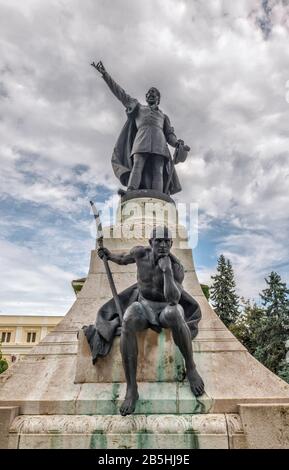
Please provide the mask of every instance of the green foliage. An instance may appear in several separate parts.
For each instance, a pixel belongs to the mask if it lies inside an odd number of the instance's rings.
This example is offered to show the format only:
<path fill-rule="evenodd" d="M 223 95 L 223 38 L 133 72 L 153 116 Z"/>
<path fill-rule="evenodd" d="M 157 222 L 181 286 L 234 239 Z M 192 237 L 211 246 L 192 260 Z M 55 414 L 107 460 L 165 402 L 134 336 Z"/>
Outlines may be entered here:
<path fill-rule="evenodd" d="M 262 302 L 262 306 L 258 306 L 243 299 L 243 311 L 234 323 L 228 326 L 232 333 L 242 342 L 252 355 L 264 365 L 289 383 L 289 365 L 285 358 L 286 354 L 286 342 L 289 337 L 289 301 L 288 297 L 289 291 L 279 275 L 275 272 L 271 272 L 270 276 L 265 281 L 267 286 L 260 295 Z"/>
<path fill-rule="evenodd" d="M 250 353 L 254 354 L 258 340 L 256 337 L 256 328 L 261 318 L 264 314 L 264 309 L 256 304 L 242 298 L 241 300 L 242 304 L 242 311 L 234 324 L 233 322 L 229 327 L 230 330 L 249 351 Z"/>
<path fill-rule="evenodd" d="M 1 343 L 0 346 L 0 374 L 4 372 L 8 367 L 8 363 L 5 358 L 2 357 L 1 347 Z"/>
<path fill-rule="evenodd" d="M 73 289 L 75 294 L 76 294 L 76 297 L 80 291 L 81 291 L 86 279 L 87 278 L 80 278 L 82 279 L 73 280 L 71 283 Z"/>
<path fill-rule="evenodd" d="M 204 284 L 200 284 L 204 295 L 205 295 L 206 299 L 209 300 L 210 298 L 210 290 L 208 285 Z"/>
<path fill-rule="evenodd" d="M 285 360 L 287 359 L 283 359 L 280 363 L 278 372 L 278 376 L 288 383 L 289 383 L 289 363 Z"/>
<path fill-rule="evenodd" d="M 289 298 L 288 300 L 289 291 L 287 288 L 286 283 L 281 282 L 281 277 L 274 271 L 269 275 L 269 279 L 264 279 L 268 287 L 262 291 L 260 295 L 263 304 L 266 308 L 266 313 L 268 318 L 282 319 L 289 327 L 289 319 L 288 315 L 289 311 Z"/>
<path fill-rule="evenodd" d="M 73 285 L 73 290 L 74 288 L 75 293 L 79 293 L 81 290 L 83 286 L 82 284 L 75 284 L 77 285 Z"/>
<path fill-rule="evenodd" d="M 226 260 L 224 256 L 220 255 L 217 262 L 217 274 L 212 277 L 213 283 L 210 289 L 210 295 L 215 311 L 224 323 L 228 327 L 236 322 L 239 315 L 239 299 L 234 288 L 236 287 L 232 265 L 230 260 Z"/>
<path fill-rule="evenodd" d="M 281 281 L 281 277 L 275 272 L 271 272 L 268 279 L 265 279 L 267 286 L 260 294 L 264 308 L 264 314 L 260 319 L 255 329 L 256 345 L 254 356 L 267 367 L 274 372 L 278 373 L 282 361 L 285 357 L 286 352 L 285 347 L 285 343 L 289 336 L 289 301 L 288 297 L 289 291 L 286 286 L 286 284 Z"/>

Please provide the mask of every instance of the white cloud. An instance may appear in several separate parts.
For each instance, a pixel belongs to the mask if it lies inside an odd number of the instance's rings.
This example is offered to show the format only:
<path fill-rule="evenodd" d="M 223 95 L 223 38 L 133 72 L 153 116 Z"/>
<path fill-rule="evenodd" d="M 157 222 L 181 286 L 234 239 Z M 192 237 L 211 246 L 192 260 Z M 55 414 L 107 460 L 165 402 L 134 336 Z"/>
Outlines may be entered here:
<path fill-rule="evenodd" d="M 74 273 L 61 269 L 54 265 L 47 262 L 44 246 L 41 253 L 36 253 L 32 250 L 24 247 L 20 247 L 6 241 L 0 240 L 1 262 L 2 273 L 1 280 L 1 299 L 0 308 L 1 312 L 16 314 L 20 312 L 23 314 L 30 314 L 37 313 L 45 315 L 50 314 L 58 315 L 64 313 L 71 304 L 74 298 L 74 294 L 71 287 L 71 280 L 75 277 Z"/>
<path fill-rule="evenodd" d="M 288 273 L 289 257 L 289 251 L 288 244 L 285 244 L 281 236 L 274 239 L 270 233 L 262 233 L 258 234 L 251 232 L 243 231 L 239 234 L 229 235 L 224 238 L 218 247 L 218 254 L 222 253 L 231 260 L 235 269 L 237 285 L 239 289 L 239 293 L 247 298 L 252 298 L 258 301 L 258 295 L 265 287 L 264 278 L 268 276 L 275 266 L 284 279 Z"/>
<path fill-rule="evenodd" d="M 57 214 L 63 212 L 75 219 L 87 205 L 84 194 L 94 198 L 97 183 L 115 191 L 119 184 L 111 171 L 110 158 L 118 134 L 126 118 L 121 104 L 117 102 L 90 64 L 92 60 L 102 59 L 110 72 L 130 94 L 143 101 L 145 92 L 150 85 L 158 86 L 162 94 L 161 107 L 170 117 L 178 136 L 191 145 L 192 152 L 186 163 L 177 167 L 183 187 L 178 201 L 198 202 L 202 215 L 200 236 L 216 224 L 226 224 L 223 243 L 215 249 L 225 248 L 234 261 L 243 294 L 249 290 L 247 279 L 251 276 L 252 293 L 262 279 L 265 267 L 278 265 L 281 252 L 283 261 L 287 259 L 288 213 L 289 138 L 288 133 L 289 105 L 286 98 L 289 63 L 288 37 L 289 31 L 289 6 L 286 1 L 272 0 L 265 4 L 258 0 L 248 0 L 241 2 L 211 0 L 206 2 L 194 1 L 159 0 L 106 2 L 67 0 L 51 2 L 0 0 L 0 44 L 1 68 L 0 89 L 0 154 L 1 164 L 0 185 L 2 198 L 13 197 L 16 205 L 22 202 L 47 206 Z M 73 170 L 79 164 L 86 165 L 88 170 L 79 175 Z M 250 261 L 251 257 L 258 260 L 258 266 Z M 7 224 L 4 235 L 9 236 Z"/>

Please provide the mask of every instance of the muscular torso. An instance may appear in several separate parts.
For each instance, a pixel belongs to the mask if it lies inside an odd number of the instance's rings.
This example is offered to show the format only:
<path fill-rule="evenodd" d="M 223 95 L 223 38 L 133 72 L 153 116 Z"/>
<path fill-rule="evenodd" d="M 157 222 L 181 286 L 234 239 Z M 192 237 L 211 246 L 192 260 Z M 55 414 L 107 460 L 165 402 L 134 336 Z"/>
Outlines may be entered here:
<path fill-rule="evenodd" d="M 164 275 L 157 263 L 153 258 L 152 251 L 149 247 L 143 247 L 135 249 L 140 251 L 136 253 L 135 260 L 137 267 L 137 279 L 140 292 L 143 296 L 149 300 L 160 301 L 166 302 L 164 295 Z M 183 272 L 181 267 L 172 261 L 172 268 L 174 280 L 179 287 L 183 279 Z M 141 248 L 143 252 L 140 252 Z"/>

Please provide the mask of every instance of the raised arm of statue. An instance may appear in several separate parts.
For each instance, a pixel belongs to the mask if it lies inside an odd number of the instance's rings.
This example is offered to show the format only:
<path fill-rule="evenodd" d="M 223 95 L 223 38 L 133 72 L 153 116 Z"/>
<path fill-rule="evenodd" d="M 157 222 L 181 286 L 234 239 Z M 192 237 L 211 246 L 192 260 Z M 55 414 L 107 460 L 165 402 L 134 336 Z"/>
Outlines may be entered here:
<path fill-rule="evenodd" d="M 99 248 L 98 251 L 98 255 L 101 259 L 105 256 L 108 260 L 120 265 L 125 265 L 135 263 L 135 258 L 132 252 L 128 253 L 116 254 L 112 253 L 106 248 Z"/>
<path fill-rule="evenodd" d="M 129 253 L 125 253 L 117 254 L 113 253 L 109 250 L 108 249 L 103 247 L 98 249 L 98 256 L 102 259 L 104 256 L 108 260 L 120 265 L 124 265 L 136 263 L 136 259 L 145 256 L 145 248 L 141 246 L 137 246 L 133 248 L 132 248 Z"/>
<path fill-rule="evenodd" d="M 94 62 L 91 64 L 102 76 L 108 86 L 117 99 L 120 100 L 123 105 L 127 108 L 134 102 L 138 100 L 133 98 L 125 92 L 125 90 L 118 85 L 112 78 L 106 70 L 102 62 L 100 60 L 96 65 Z"/>

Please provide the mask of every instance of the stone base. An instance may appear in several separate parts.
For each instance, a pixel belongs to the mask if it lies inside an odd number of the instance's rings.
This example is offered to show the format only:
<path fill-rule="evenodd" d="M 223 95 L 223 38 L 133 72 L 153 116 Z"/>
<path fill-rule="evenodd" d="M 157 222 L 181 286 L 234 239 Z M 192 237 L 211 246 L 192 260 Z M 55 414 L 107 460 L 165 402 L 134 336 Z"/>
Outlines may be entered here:
<path fill-rule="evenodd" d="M 281 405 L 277 404 L 262 404 L 261 403 L 254 405 L 250 404 L 244 405 L 240 405 L 239 410 L 241 421 L 242 421 L 246 438 L 246 448 L 253 449 L 289 449 L 289 405 L 285 404 Z"/>
<path fill-rule="evenodd" d="M 158 334 L 152 330 L 149 329 L 137 334 L 139 352 L 138 357 L 138 361 L 137 378 L 138 382 L 170 382 L 183 381 L 185 377 L 185 372 L 183 359 L 179 350 L 175 345 L 171 335 L 171 331 L 167 329 Z M 91 351 L 83 330 L 79 330 L 78 349 L 76 367 L 75 383 L 90 383 L 125 382 L 125 378 L 120 351 L 120 340 L 118 336 L 114 339 L 111 351 L 106 357 L 98 359 L 95 365 L 92 365 Z"/>
<path fill-rule="evenodd" d="M 175 201 L 168 195 L 156 190 L 148 189 L 142 189 L 138 190 L 126 191 L 124 195 L 122 195 L 121 200 L 122 204 L 127 201 L 132 200 L 138 200 L 142 198 L 153 200 L 159 200 L 163 201 L 168 202 L 175 205 Z"/>
<path fill-rule="evenodd" d="M 239 415 L 212 414 L 206 415 L 183 416 L 179 415 L 155 415 L 151 416 L 143 415 L 122 417 L 118 416 L 83 416 L 79 415 L 69 416 L 64 415 L 44 416 L 20 416 L 14 420 L 11 432 L 10 449 L 16 444 L 13 435 L 18 438 L 18 449 L 51 449 L 55 448 L 74 449 L 212 449 L 244 448 L 246 444 Z"/>

